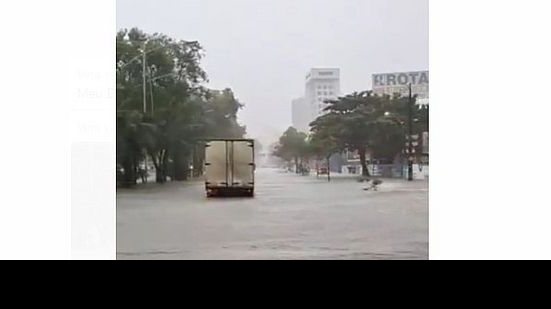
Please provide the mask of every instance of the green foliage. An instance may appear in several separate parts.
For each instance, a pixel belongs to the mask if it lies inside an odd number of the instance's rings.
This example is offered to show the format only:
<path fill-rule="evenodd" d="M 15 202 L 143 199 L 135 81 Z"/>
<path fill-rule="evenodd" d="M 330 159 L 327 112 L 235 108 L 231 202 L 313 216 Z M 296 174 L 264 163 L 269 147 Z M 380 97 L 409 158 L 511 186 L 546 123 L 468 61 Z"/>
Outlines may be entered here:
<path fill-rule="evenodd" d="M 135 176 L 138 166 L 145 158 L 145 152 L 156 169 L 156 181 L 162 183 L 169 177 L 176 180 L 184 180 L 188 175 L 189 164 L 193 161 L 194 170 L 198 171 L 203 159 L 200 152 L 195 151 L 203 138 L 243 137 L 246 129 L 237 123 L 237 112 L 243 105 L 239 103 L 230 89 L 219 91 L 206 89 L 201 85 L 208 80 L 206 74 L 199 65 L 204 51 L 199 43 L 174 39 L 159 33 L 147 34 L 138 29 L 134 28 L 129 31 L 125 29 L 118 31 L 116 38 L 116 71 L 117 93 L 116 103 L 117 115 L 117 165 L 123 168 L 123 184 L 127 185 L 136 184 Z M 146 110 L 144 110 L 143 78 L 145 73 L 146 82 Z M 145 72 L 143 57 L 145 50 Z"/>
<path fill-rule="evenodd" d="M 235 97 L 231 89 L 225 89 L 221 91 L 212 90 L 207 93 L 207 100 L 205 106 L 205 124 L 209 129 L 207 136 L 218 138 L 242 138 L 246 132 L 246 128 L 238 124 L 237 119 L 237 112 L 244 106 Z"/>
<path fill-rule="evenodd" d="M 295 165 L 297 171 L 302 160 L 308 157 L 310 153 L 310 149 L 307 141 L 307 137 L 306 133 L 297 131 L 294 127 L 289 127 L 283 134 L 280 138 L 279 142 L 275 148 L 274 155 L 281 158 L 287 162 L 294 161 Z"/>
<path fill-rule="evenodd" d="M 353 93 L 337 99 L 326 101 L 325 114 L 320 116 L 310 124 L 312 135 L 310 142 L 314 152 L 319 157 L 324 156 L 328 157 L 333 153 L 346 149 L 358 151 L 364 175 L 368 176 L 368 170 L 366 164 L 366 153 L 369 149 L 375 158 L 385 158 L 391 160 L 400 154 L 404 146 L 409 113 L 408 104 L 408 98 L 396 96 L 378 96 L 369 91 Z M 412 123 L 413 133 L 417 134 L 423 131 L 428 131 L 428 107 L 413 106 L 412 111 Z"/>

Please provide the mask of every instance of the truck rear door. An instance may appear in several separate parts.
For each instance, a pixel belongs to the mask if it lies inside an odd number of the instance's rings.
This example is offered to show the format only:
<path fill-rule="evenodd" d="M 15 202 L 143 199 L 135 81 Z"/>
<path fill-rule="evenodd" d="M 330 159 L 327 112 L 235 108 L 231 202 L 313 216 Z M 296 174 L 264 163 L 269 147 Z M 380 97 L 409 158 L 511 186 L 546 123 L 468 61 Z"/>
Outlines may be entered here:
<path fill-rule="evenodd" d="M 231 157 L 233 158 L 233 165 L 231 169 L 232 175 L 231 180 L 233 184 L 230 185 L 235 186 L 252 187 L 254 184 L 254 142 L 250 141 L 231 141 L 232 146 L 233 144 Z"/>
<path fill-rule="evenodd" d="M 228 149 L 226 141 L 210 141 L 206 143 L 205 156 L 205 179 L 207 186 L 228 186 Z"/>

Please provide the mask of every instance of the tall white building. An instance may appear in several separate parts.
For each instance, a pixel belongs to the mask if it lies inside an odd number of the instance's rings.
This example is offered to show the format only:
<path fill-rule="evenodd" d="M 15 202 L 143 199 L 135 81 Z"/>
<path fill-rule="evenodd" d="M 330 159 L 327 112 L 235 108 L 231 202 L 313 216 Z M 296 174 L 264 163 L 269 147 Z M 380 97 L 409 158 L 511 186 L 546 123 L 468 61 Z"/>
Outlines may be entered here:
<path fill-rule="evenodd" d="M 293 100 L 292 105 L 292 113 L 293 125 L 297 130 L 307 132 L 309 131 L 309 123 L 316 119 L 320 115 L 322 114 L 326 105 L 323 100 L 332 99 L 336 99 L 340 94 L 340 70 L 337 68 L 313 68 L 307 73 L 305 80 L 305 92 L 304 97 Z"/>
<path fill-rule="evenodd" d="M 309 113 L 310 121 L 312 121 L 324 112 L 325 105 L 324 100 L 329 99 L 336 99 L 340 94 L 340 70 L 336 68 L 330 68 L 318 69 L 314 68 L 307 74 L 305 80 L 306 84 L 305 89 L 305 99 Z"/>

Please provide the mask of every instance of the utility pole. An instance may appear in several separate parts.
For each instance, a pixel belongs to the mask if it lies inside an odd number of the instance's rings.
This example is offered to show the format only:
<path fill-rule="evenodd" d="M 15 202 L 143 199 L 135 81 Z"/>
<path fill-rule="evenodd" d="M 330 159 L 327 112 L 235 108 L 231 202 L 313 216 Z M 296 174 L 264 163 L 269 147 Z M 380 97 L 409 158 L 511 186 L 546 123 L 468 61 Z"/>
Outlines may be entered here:
<path fill-rule="evenodd" d="M 330 176 L 330 156 L 327 156 L 327 177 L 329 183 L 331 179 Z"/>
<path fill-rule="evenodd" d="M 411 84 L 412 83 L 408 84 L 409 91 L 408 104 L 408 181 L 412 181 L 413 179 L 413 155 L 412 134 L 413 136 L 412 127 L 412 95 Z"/>
<path fill-rule="evenodd" d="M 147 112 L 146 105 L 146 44 L 146 40 L 143 41 L 142 58 L 142 67 L 143 87 L 143 108 L 144 118 Z M 148 165 L 147 154 L 147 150 L 145 150 L 144 161 L 145 172 L 146 176 L 144 177 L 148 177 Z"/>
<path fill-rule="evenodd" d="M 145 115 L 147 111 L 146 108 L 146 55 L 145 50 L 146 46 L 146 42 L 144 39 L 142 53 L 143 57 L 142 62 L 142 67 L 143 87 L 143 109 L 144 115 Z"/>
<path fill-rule="evenodd" d="M 149 80 L 150 88 L 150 94 L 151 110 L 151 116 L 153 117 L 154 112 L 154 108 L 153 93 L 153 86 L 151 77 L 151 73 L 149 74 L 150 76 Z"/>

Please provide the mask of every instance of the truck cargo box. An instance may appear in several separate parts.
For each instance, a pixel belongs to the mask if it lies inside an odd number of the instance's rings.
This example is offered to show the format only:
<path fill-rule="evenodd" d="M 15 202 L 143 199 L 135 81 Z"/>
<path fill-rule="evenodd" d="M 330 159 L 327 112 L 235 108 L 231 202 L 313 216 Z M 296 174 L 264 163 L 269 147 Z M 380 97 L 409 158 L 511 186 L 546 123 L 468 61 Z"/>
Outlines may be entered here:
<path fill-rule="evenodd" d="M 248 139 L 218 139 L 207 141 L 205 145 L 205 186 L 208 197 L 215 196 L 237 195 L 254 196 L 254 173 L 255 169 L 254 154 L 254 140 Z"/>

